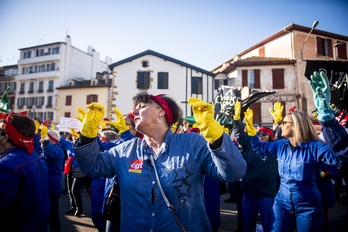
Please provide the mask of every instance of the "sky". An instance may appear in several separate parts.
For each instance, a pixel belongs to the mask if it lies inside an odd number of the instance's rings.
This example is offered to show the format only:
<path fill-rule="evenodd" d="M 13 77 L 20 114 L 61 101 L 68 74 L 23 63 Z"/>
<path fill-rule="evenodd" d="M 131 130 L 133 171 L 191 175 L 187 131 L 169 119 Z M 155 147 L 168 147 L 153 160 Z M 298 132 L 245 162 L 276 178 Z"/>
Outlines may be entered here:
<path fill-rule="evenodd" d="M 71 37 L 73 46 L 87 53 L 88 46 L 92 46 L 100 55 L 100 59 L 104 61 L 106 56 L 111 57 L 114 63 L 149 49 L 209 71 L 243 51 L 281 30 L 292 23 L 311 28 L 314 21 L 318 20 L 319 24 L 316 29 L 338 34 L 348 36 L 348 0 L 170 0 L 61 0 L 57 1 L 47 0 L 0 0 L 0 66 L 16 64 L 20 54 L 18 49 L 28 47 L 56 42 L 64 42 L 67 34 Z"/>

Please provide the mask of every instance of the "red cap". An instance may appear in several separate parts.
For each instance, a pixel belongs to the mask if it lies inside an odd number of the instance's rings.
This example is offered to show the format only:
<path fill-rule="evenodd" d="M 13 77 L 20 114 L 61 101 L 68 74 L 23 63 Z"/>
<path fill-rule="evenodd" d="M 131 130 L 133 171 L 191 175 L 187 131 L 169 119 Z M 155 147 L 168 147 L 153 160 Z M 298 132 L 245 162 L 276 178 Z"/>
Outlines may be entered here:
<path fill-rule="evenodd" d="M 266 132 L 268 134 L 273 138 L 274 136 L 272 130 L 269 129 L 264 127 L 260 127 L 259 132 Z"/>

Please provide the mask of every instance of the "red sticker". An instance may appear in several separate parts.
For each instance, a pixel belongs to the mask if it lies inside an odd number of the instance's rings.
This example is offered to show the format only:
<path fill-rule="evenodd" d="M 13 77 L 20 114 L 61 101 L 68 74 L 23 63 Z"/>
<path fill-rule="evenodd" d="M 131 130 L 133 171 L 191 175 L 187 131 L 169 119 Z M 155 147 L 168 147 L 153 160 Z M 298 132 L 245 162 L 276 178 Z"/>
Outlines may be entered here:
<path fill-rule="evenodd" d="M 141 159 L 137 159 L 139 160 L 133 160 L 133 161 L 129 170 L 129 172 L 141 173 L 143 164 L 143 160 Z"/>

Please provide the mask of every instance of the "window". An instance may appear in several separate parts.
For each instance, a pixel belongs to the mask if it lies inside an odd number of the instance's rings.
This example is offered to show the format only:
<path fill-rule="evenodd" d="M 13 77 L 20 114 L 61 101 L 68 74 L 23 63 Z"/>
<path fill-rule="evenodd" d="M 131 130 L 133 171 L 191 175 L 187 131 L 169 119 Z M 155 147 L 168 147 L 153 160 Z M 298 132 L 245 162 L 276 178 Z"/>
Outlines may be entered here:
<path fill-rule="evenodd" d="M 37 108 L 42 108 L 42 107 L 44 104 L 44 97 L 38 97 L 37 104 Z"/>
<path fill-rule="evenodd" d="M 272 69 L 272 77 L 273 85 L 273 89 L 284 89 L 284 69 Z"/>
<path fill-rule="evenodd" d="M 39 68 L 39 72 L 45 72 L 45 65 L 40 65 Z"/>
<path fill-rule="evenodd" d="M 64 115 L 64 117 L 70 118 L 71 116 L 71 112 L 65 112 Z"/>
<path fill-rule="evenodd" d="M 215 80 L 214 81 L 214 90 L 218 90 L 218 89 L 220 85 L 219 80 L 217 79 Z"/>
<path fill-rule="evenodd" d="M 0 85 L 0 89 L 2 93 L 5 92 L 5 91 L 7 87 L 7 83 L 1 83 Z"/>
<path fill-rule="evenodd" d="M 55 63 L 51 63 L 51 71 L 54 71 L 55 69 Z"/>
<path fill-rule="evenodd" d="M 38 66 L 36 64 L 34 67 L 34 73 L 37 73 L 38 69 Z"/>
<path fill-rule="evenodd" d="M 150 72 L 137 72 L 137 88 L 140 89 L 149 89 L 150 85 Z"/>
<path fill-rule="evenodd" d="M 46 108 L 52 108 L 52 96 L 48 96 L 48 100 L 47 103 Z"/>
<path fill-rule="evenodd" d="M 22 74 L 25 74 L 25 68 L 23 66 L 22 70 Z"/>
<path fill-rule="evenodd" d="M 149 66 L 149 62 L 147 61 L 142 61 L 142 67 L 148 67 Z"/>
<path fill-rule="evenodd" d="M 40 56 L 43 56 L 44 54 L 44 49 L 41 49 L 40 52 Z"/>
<path fill-rule="evenodd" d="M 344 42 L 337 42 L 337 57 L 338 59 L 342 59 L 347 60 L 347 50 L 346 43 Z"/>
<path fill-rule="evenodd" d="M 318 37 L 316 38 L 317 42 L 317 55 L 322 56 L 333 57 L 332 41 L 333 40 L 324 38 Z"/>
<path fill-rule="evenodd" d="M 28 93 L 33 93 L 34 91 L 34 82 L 30 82 L 29 85 L 29 89 Z"/>
<path fill-rule="evenodd" d="M 36 57 L 40 56 L 39 55 L 39 49 L 36 49 Z"/>
<path fill-rule="evenodd" d="M 158 89 L 168 89 L 168 74 L 169 76 L 168 72 L 158 72 Z"/>
<path fill-rule="evenodd" d="M 11 82 L 10 85 L 10 91 L 12 91 L 16 90 L 16 82 Z"/>
<path fill-rule="evenodd" d="M 5 74 L 4 72 L 5 76 L 8 76 L 10 72 L 9 71 L 11 70 L 5 70 Z"/>
<path fill-rule="evenodd" d="M 13 74 L 16 75 L 18 74 L 18 69 L 14 69 L 14 70 Z"/>
<path fill-rule="evenodd" d="M 29 51 L 28 50 L 27 55 L 28 53 L 27 58 L 31 58 L 31 51 Z"/>
<path fill-rule="evenodd" d="M 26 98 L 18 98 L 17 101 L 17 105 L 19 109 L 23 109 L 23 105 L 24 106 L 26 102 Z"/>
<path fill-rule="evenodd" d="M 48 88 L 47 92 L 53 92 L 53 86 L 54 82 L 55 81 L 51 80 L 50 79 Z"/>
<path fill-rule="evenodd" d="M 29 98 L 28 99 L 27 104 L 27 108 L 30 108 L 28 109 L 32 108 L 33 105 L 34 107 L 36 100 L 35 102 L 36 98 L 35 97 L 31 97 Z"/>
<path fill-rule="evenodd" d="M 67 95 L 66 97 L 66 101 L 65 105 L 68 106 L 69 104 L 69 107 L 72 103 L 72 95 Z"/>
<path fill-rule="evenodd" d="M 39 81 L 38 91 L 39 93 L 43 92 L 43 87 L 44 81 Z"/>
<path fill-rule="evenodd" d="M 260 70 L 242 70 L 242 87 L 247 86 L 251 89 L 258 88 L 260 88 Z"/>
<path fill-rule="evenodd" d="M 89 104 L 93 102 L 98 102 L 98 95 L 87 95 L 87 104 Z"/>
<path fill-rule="evenodd" d="M 47 51 L 47 55 L 50 55 L 51 53 L 51 48 L 48 48 Z"/>
<path fill-rule="evenodd" d="M 192 77 L 191 80 L 191 90 L 192 94 L 202 94 L 202 88 L 203 90 L 202 81 L 202 77 Z"/>
<path fill-rule="evenodd" d="M 51 119 L 49 120 L 53 121 L 53 112 L 47 112 L 47 118 L 45 119 Z"/>
<path fill-rule="evenodd" d="M 59 47 L 56 47 L 52 49 L 52 54 L 59 54 Z"/>
<path fill-rule="evenodd" d="M 46 64 L 46 71 L 50 71 L 50 64 Z"/>
<path fill-rule="evenodd" d="M 43 121 L 45 120 L 46 113 L 42 112 L 39 112 L 38 114 L 38 118 Z"/>
<path fill-rule="evenodd" d="M 25 83 L 21 83 L 20 88 L 20 89 L 19 93 L 22 94 L 24 93 L 25 87 Z"/>

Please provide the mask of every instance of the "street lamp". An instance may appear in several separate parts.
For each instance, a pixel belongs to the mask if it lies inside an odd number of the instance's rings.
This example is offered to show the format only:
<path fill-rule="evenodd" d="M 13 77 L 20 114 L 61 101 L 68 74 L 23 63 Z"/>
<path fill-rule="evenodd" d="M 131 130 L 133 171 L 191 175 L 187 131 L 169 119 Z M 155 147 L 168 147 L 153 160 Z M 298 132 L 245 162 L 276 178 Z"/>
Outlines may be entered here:
<path fill-rule="evenodd" d="M 319 22 L 320 21 L 315 21 L 313 24 L 311 29 L 304 41 L 302 46 L 301 53 L 301 60 L 303 60 L 303 52 L 304 46 L 309 36 L 318 24 Z"/>

